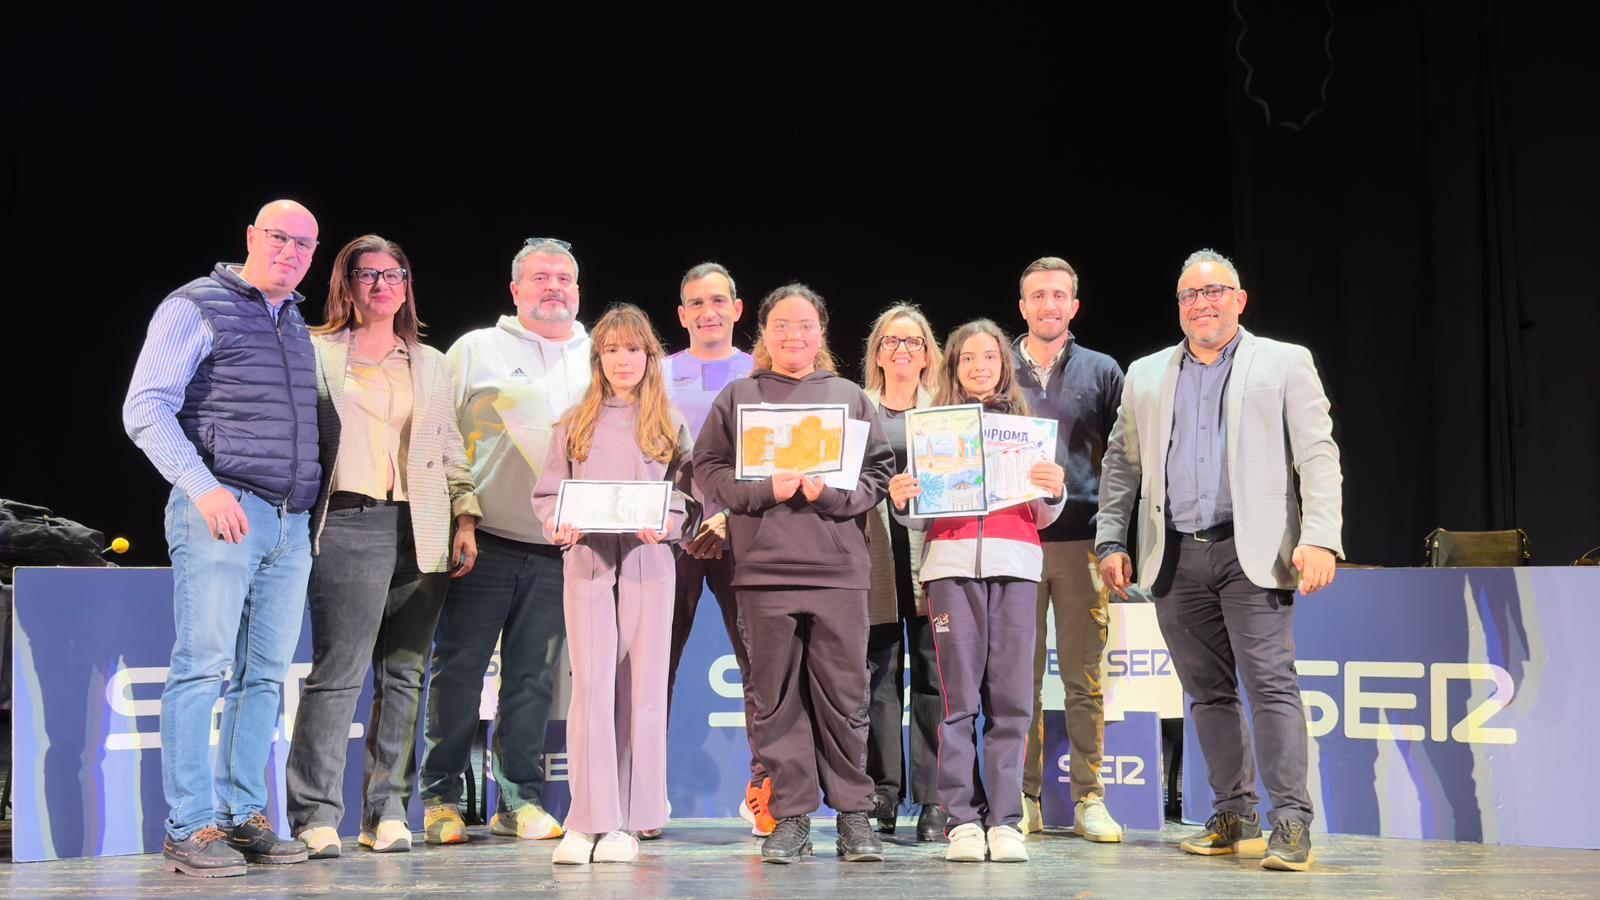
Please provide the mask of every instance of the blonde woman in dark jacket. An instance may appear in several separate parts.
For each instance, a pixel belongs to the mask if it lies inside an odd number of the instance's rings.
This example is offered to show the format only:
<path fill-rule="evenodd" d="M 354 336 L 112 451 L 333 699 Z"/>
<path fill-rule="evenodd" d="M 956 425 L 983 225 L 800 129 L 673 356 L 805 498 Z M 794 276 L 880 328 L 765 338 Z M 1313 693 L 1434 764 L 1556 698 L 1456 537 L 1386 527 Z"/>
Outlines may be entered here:
<path fill-rule="evenodd" d="M 933 638 L 921 576 L 924 532 L 907 528 L 892 517 L 885 500 L 867 520 L 873 574 L 869 600 L 868 664 L 870 688 L 867 772 L 875 784 L 872 815 L 882 833 L 894 834 L 902 800 L 921 805 L 916 828 L 918 841 L 942 840 L 948 818 L 937 799 L 938 728 L 944 713 Z M 931 405 L 938 385 L 941 355 L 930 324 L 917 305 L 897 302 L 880 313 L 866 341 L 862 366 L 865 392 L 875 405 L 895 458 L 895 472 L 905 471 L 907 461 L 906 411 Z M 905 711 L 905 657 L 910 656 L 910 717 L 909 758 L 903 748 L 902 721 Z"/>

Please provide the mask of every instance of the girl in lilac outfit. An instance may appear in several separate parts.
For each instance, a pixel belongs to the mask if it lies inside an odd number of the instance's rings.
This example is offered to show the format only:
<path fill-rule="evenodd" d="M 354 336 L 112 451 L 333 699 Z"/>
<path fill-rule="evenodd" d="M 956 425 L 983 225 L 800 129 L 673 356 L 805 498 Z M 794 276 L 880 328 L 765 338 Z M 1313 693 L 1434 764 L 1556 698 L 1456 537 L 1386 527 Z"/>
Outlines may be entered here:
<path fill-rule="evenodd" d="M 668 817 L 666 791 L 666 684 L 671 632 L 675 564 L 669 542 L 680 537 L 689 503 L 685 464 L 692 449 L 687 424 L 668 402 L 662 372 L 662 348 L 646 315 L 636 306 L 623 304 L 612 307 L 592 329 L 592 381 L 586 396 L 561 419 L 554 432 L 546 465 L 534 491 L 533 506 L 552 542 L 564 546 L 564 607 L 572 672 L 571 702 L 566 723 L 571 805 L 564 824 L 566 833 L 552 857 L 553 863 L 632 862 L 638 854 L 638 831 L 661 828 Z M 633 534 L 586 534 L 554 518 L 560 485 L 565 479 L 671 481 L 676 485 L 666 534 L 647 528 Z"/>

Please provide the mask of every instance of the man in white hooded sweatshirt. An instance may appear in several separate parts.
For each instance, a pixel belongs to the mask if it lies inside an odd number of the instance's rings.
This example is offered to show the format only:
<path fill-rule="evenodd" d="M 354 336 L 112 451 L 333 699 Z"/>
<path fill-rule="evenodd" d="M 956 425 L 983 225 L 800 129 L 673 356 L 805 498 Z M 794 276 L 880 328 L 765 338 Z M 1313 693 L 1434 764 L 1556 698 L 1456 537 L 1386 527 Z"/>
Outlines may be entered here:
<path fill-rule="evenodd" d="M 518 314 L 502 316 L 495 326 L 472 331 L 460 338 L 446 355 L 454 367 L 458 418 L 483 512 L 477 531 L 479 555 L 473 571 L 452 583 L 438 627 L 432 663 L 420 791 L 426 806 L 426 838 L 429 843 L 461 843 L 468 839 L 459 810 L 461 775 L 469 762 L 483 679 L 498 637 L 501 641 L 501 680 L 493 750 L 493 771 L 499 791 L 498 811 L 491 821 L 492 833 L 529 839 L 559 838 L 562 826 L 543 809 L 545 734 L 552 701 L 555 672 L 565 635 L 562 562 L 559 548 L 547 542 L 530 502 L 556 420 L 588 390 L 590 338 L 575 317 L 579 303 L 578 266 L 567 241 L 531 237 L 513 259 L 510 291 Z"/>

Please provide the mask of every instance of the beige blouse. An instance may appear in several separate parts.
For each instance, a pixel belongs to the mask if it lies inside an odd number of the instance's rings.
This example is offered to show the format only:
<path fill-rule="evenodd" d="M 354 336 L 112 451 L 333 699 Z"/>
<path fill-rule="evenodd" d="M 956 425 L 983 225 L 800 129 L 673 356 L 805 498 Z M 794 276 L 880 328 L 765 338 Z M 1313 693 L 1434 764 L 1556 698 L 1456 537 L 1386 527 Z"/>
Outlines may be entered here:
<path fill-rule="evenodd" d="M 409 356 L 403 345 L 397 344 L 382 360 L 374 361 L 357 357 L 352 349 L 346 372 L 341 423 L 342 433 L 337 463 L 331 490 L 359 493 L 378 499 L 405 500 L 407 455 L 413 408 L 413 390 Z"/>

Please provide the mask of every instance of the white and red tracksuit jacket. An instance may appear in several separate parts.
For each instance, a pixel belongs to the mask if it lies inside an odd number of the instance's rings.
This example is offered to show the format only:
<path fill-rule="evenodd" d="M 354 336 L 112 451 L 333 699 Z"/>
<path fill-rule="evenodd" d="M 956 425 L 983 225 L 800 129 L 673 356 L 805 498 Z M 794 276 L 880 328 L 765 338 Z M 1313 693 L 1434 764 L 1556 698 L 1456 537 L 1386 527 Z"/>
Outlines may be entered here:
<path fill-rule="evenodd" d="M 920 575 L 924 583 L 944 578 L 990 579 L 1008 578 L 1038 582 L 1041 578 L 1043 558 L 1038 532 L 1052 523 L 1064 507 L 1061 499 L 1031 501 L 982 516 L 937 518 L 913 518 L 895 510 L 895 517 L 909 528 L 927 531 Z"/>

